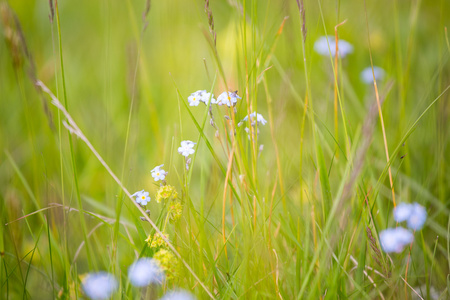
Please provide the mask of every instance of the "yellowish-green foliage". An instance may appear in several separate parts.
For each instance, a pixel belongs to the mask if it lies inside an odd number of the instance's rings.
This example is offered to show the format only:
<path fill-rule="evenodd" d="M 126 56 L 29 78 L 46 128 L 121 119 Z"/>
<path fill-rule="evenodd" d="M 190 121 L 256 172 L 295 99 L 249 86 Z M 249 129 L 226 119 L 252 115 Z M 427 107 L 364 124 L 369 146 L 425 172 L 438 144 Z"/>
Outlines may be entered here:
<path fill-rule="evenodd" d="M 256 0 L 74 1 L 0 0 L 0 299 L 70 299 L 87 297 L 82 287 L 86 274 L 105 271 L 118 281 L 111 299 L 158 299 L 172 289 L 181 288 L 202 299 L 411 299 L 419 294 L 423 299 L 449 298 L 450 246 L 450 155 L 450 40 L 450 4 L 449 0 L 423 1 Z M 140 257 L 153 257 L 165 272 L 166 281 L 144 288 L 133 287 L 128 278 L 128 267 Z M 416 202 L 425 208 L 427 217 L 423 229 L 414 231 L 393 218 L 394 205 Z M 387 254 L 381 244 L 380 233 L 392 227 L 409 229 L 407 245 L 394 243 Z M 146 191 L 144 207 L 126 191 Z M 186 148 L 180 147 L 181 141 L 192 141 Z M 227 99 L 237 102 L 227 107 Z M 222 93 L 224 102 L 216 103 Z M 320 49 L 316 41 L 325 41 Z"/>
<path fill-rule="evenodd" d="M 155 233 L 152 237 L 152 235 L 149 235 L 147 239 L 145 240 L 150 248 L 156 248 L 163 247 L 167 248 L 167 244 L 164 239 L 163 239 L 159 233 Z M 169 235 L 167 234 L 163 236 L 167 239 L 169 239 Z"/>
<path fill-rule="evenodd" d="M 159 203 L 164 200 L 168 201 L 171 200 L 176 200 L 178 196 L 177 191 L 176 193 L 175 187 L 167 185 L 163 186 L 161 186 L 160 189 L 158 189 L 156 196 L 156 201 Z"/>
<path fill-rule="evenodd" d="M 165 249 L 160 249 L 154 254 L 153 258 L 159 262 L 161 268 L 165 273 L 166 278 L 169 280 L 176 279 L 180 279 L 180 264 L 178 260 L 173 253 Z"/>
<path fill-rule="evenodd" d="M 169 204 L 169 213 L 168 211 L 170 221 L 173 222 L 177 222 L 175 221 L 179 220 L 182 215 L 183 206 L 182 205 L 179 201 L 175 201 Z"/>

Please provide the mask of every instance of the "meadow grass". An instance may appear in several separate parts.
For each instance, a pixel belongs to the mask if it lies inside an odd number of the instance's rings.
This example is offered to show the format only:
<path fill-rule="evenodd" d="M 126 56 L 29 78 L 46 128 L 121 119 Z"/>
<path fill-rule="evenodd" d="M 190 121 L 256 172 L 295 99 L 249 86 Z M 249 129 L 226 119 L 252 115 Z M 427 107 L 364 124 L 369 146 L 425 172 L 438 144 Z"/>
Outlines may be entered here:
<path fill-rule="evenodd" d="M 449 41 L 450 9 L 449 1 L 272 1 L 268 0 L 170 1 L 0 1 L 2 40 L 0 44 L 0 208 L 0 299 L 86 299 L 83 285 L 91 273 L 106 271 L 119 281 L 112 299 L 158 299 L 171 290 L 185 289 L 200 299 L 450 299 L 450 174 L 448 170 L 450 134 L 450 45 Z M 406 226 L 394 220 L 393 210 L 399 203 L 421 203 L 428 215 L 423 229 L 412 231 L 415 240 L 397 253 L 386 253 L 381 246 L 380 231 Z M 130 265 L 141 257 L 154 257 L 166 270 L 166 281 L 137 289 L 128 275 Z M 234 107 L 218 104 L 191 106 L 187 97 L 199 89 L 213 93 L 216 100 L 223 91 L 236 91 L 241 98 Z M 157 204 L 161 181 L 155 182 L 150 171 L 161 163 L 168 173 L 163 184 L 176 188 L 177 196 Z M 361 71 L 369 66 L 374 78 L 377 65 L 385 69 L 385 77 L 366 83 L 361 80 Z M 195 142 L 195 152 L 186 159 L 176 151 L 184 139 Z M 132 193 L 145 189 L 152 199 L 145 208 L 138 204 Z M 321 56 L 315 49 L 315 42 L 322 36 L 334 36 Z M 241 120 L 255 112 L 262 114 L 268 123 L 251 125 Z M 345 48 L 336 49 L 344 39 L 353 45 L 352 54 L 331 55 Z M 180 219 L 176 221 L 174 205 L 178 200 L 183 206 Z M 160 246 L 151 246 L 158 233 Z"/>

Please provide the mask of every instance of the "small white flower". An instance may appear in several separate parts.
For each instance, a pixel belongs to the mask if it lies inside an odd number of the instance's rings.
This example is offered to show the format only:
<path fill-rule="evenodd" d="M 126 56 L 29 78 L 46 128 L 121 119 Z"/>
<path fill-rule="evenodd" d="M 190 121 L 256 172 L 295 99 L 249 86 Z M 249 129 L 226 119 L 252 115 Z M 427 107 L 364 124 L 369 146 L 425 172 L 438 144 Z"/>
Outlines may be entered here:
<path fill-rule="evenodd" d="M 250 114 L 250 116 L 251 124 L 254 125 L 254 119 L 256 118 L 257 123 L 264 125 L 267 123 L 267 122 L 261 114 L 254 112 Z M 248 121 L 248 115 L 244 117 L 244 119 L 240 122 Z"/>
<path fill-rule="evenodd" d="M 258 113 L 257 116 L 257 122 L 263 124 L 261 125 L 265 125 L 267 122 L 262 115 Z"/>
<path fill-rule="evenodd" d="M 372 73 L 372 68 L 370 67 L 366 68 L 362 71 L 360 75 L 361 79 L 364 83 L 370 84 L 373 83 L 373 76 L 374 73 L 376 81 L 381 80 L 383 80 L 385 76 L 385 70 L 380 67 L 374 66 L 373 69 L 373 74 Z"/>
<path fill-rule="evenodd" d="M 143 206 L 146 206 L 149 201 L 150 203 L 151 198 L 149 196 L 149 192 L 145 192 L 144 190 L 140 191 L 139 191 L 133 194 L 132 196 L 136 198 L 137 199 L 135 199 L 137 203 Z"/>
<path fill-rule="evenodd" d="M 191 148 L 195 146 L 193 145 L 197 144 L 189 140 L 185 140 L 181 142 L 181 146 L 184 146 L 191 147 Z"/>
<path fill-rule="evenodd" d="M 163 164 L 156 167 L 152 170 L 151 169 L 151 174 L 154 179 L 154 181 L 164 180 L 167 174 L 168 173 L 164 170 L 160 168 L 164 166 L 164 164 Z"/>
<path fill-rule="evenodd" d="M 395 221 L 400 222 L 406 221 L 410 217 L 412 210 L 413 206 L 410 204 L 404 203 L 400 203 L 400 204 L 396 206 L 393 213 Z"/>
<path fill-rule="evenodd" d="M 227 105 L 228 107 L 235 106 L 238 100 L 238 99 L 242 99 L 241 97 L 237 95 L 237 91 L 233 92 L 224 92 L 221 94 L 219 96 L 215 102 L 212 102 L 220 105 Z"/>
<path fill-rule="evenodd" d="M 129 267 L 128 272 L 128 277 L 132 285 L 139 287 L 143 287 L 148 285 L 152 283 L 161 284 L 165 278 L 163 270 L 159 266 L 157 262 L 153 259 L 149 258 L 141 258 L 135 262 Z"/>
<path fill-rule="evenodd" d="M 415 204 L 412 204 L 412 208 L 411 213 L 407 221 L 407 226 L 412 229 L 414 230 L 418 230 L 422 229 L 427 217 L 427 213 L 424 207 L 417 203 L 413 203 Z"/>
<path fill-rule="evenodd" d="M 333 57 L 334 57 L 336 53 L 335 38 L 334 36 L 322 36 L 315 42 L 314 46 L 314 50 L 321 55 L 325 56 L 329 56 L 331 51 L 332 58 Z M 343 58 L 349 54 L 353 52 L 353 46 L 348 42 L 344 40 L 340 39 L 338 41 L 338 47 L 339 55 Z"/>
<path fill-rule="evenodd" d="M 205 90 L 199 90 L 191 94 L 188 98 L 188 102 L 190 106 L 198 106 L 202 98 L 202 94 L 206 92 Z"/>
<path fill-rule="evenodd" d="M 216 103 L 216 100 L 214 99 L 214 95 L 205 91 L 201 96 L 201 97 L 200 101 L 204 103 L 206 104 L 204 105 L 208 105 L 211 99 L 211 103 Z"/>
<path fill-rule="evenodd" d="M 210 98 L 212 103 L 216 103 L 216 101 L 213 94 L 209 93 L 205 90 L 198 90 L 190 95 L 188 98 L 188 102 L 190 106 L 198 106 L 200 102 L 202 102 L 206 105 L 208 105 L 210 100 Z"/>
<path fill-rule="evenodd" d="M 136 197 L 140 195 L 140 194 L 144 192 L 144 190 L 140 190 L 142 191 L 138 191 L 131 195 L 132 197 Z"/>
<path fill-rule="evenodd" d="M 395 252 L 398 253 L 402 252 L 405 246 L 411 243 L 415 239 L 412 233 L 406 229 L 401 227 L 398 227 L 394 229 L 393 228 L 387 229 L 381 232 L 380 233 L 380 240 L 382 249 L 387 253 Z"/>
<path fill-rule="evenodd" d="M 83 289 L 87 297 L 96 300 L 104 299 L 108 299 L 116 290 L 118 286 L 116 279 L 111 274 L 104 272 L 97 272 L 99 273 L 88 274 L 84 280 L 82 284 Z"/>
<path fill-rule="evenodd" d="M 178 148 L 178 152 L 182 155 L 186 157 L 187 157 L 191 154 L 195 153 L 195 151 L 193 148 L 195 144 L 194 142 L 187 140 L 181 142 L 181 147 Z"/>
<path fill-rule="evenodd" d="M 166 293 L 161 300 L 194 300 L 196 299 L 192 294 L 187 291 L 183 290 L 174 290 Z"/>

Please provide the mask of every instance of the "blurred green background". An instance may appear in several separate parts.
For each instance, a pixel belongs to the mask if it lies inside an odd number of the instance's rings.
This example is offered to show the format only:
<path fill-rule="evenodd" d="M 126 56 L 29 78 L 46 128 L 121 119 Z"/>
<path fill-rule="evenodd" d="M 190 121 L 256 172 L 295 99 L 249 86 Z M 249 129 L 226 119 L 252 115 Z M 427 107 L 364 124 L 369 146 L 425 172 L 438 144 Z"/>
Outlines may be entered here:
<path fill-rule="evenodd" d="M 95 269 L 110 270 L 123 277 L 135 251 L 144 245 L 135 228 L 138 212 L 122 195 L 117 185 L 82 141 L 73 136 L 73 152 L 83 209 L 115 219 L 121 206 L 121 220 L 129 225 L 130 237 L 123 228 L 117 244 L 111 226 L 101 226 L 92 236 L 92 266 L 84 249 L 69 273 L 64 266 L 70 265 L 83 238 L 79 214 L 54 207 L 8 225 L 18 218 L 57 203 L 79 209 L 68 136 L 47 96 L 34 87 L 29 75 L 31 62 L 25 51 L 23 40 L 36 67 L 35 74 L 64 103 L 64 91 L 59 46 L 61 40 L 68 111 L 98 151 L 131 192 L 146 188 L 152 197 L 157 190 L 149 171 L 163 162 L 169 174 L 168 182 L 182 190 L 184 161 L 175 151 L 182 139 L 197 141 L 199 133 L 176 91 L 185 98 L 198 89 L 212 90 L 217 97 L 224 89 L 238 90 L 243 99 L 237 107 L 237 120 L 247 115 L 247 102 L 268 119 L 269 109 L 274 113 L 271 124 L 262 128 L 257 142 L 265 147 L 257 161 L 257 181 L 251 171 L 251 151 L 244 132 L 239 130 L 243 165 L 233 170 L 236 187 L 240 173 L 254 184 L 262 218 L 252 233 L 242 229 L 253 220 L 236 208 L 237 227 L 227 206 L 227 231 L 236 247 L 229 250 L 227 259 L 218 243 L 221 239 L 222 197 L 225 178 L 204 143 L 199 143 L 189 189 L 189 210 L 182 224 L 175 226 L 179 240 L 174 242 L 198 273 L 217 267 L 233 288 L 210 275 L 201 276 L 218 298 L 293 298 L 298 295 L 305 271 L 303 264 L 309 263 L 315 251 L 310 207 L 320 220 L 322 203 L 313 131 L 317 127 L 317 140 L 322 146 L 333 198 L 346 176 L 345 135 L 340 111 L 338 136 L 334 136 L 334 79 L 331 59 L 313 52 L 314 42 L 322 35 L 334 35 L 334 26 L 347 19 L 339 29 L 339 37 L 354 45 L 354 52 L 339 61 L 339 88 L 350 144 L 357 148 L 368 109 L 375 101 L 373 85 L 361 81 L 360 72 L 370 64 L 369 48 L 375 65 L 386 69 L 386 78 L 376 83 L 382 96 L 392 84 L 382 108 L 388 145 L 391 154 L 410 127 L 427 107 L 450 83 L 449 47 L 445 29 L 450 27 L 450 1 L 304 1 L 307 34 L 305 44 L 307 79 L 305 73 L 300 14 L 296 1 L 210 1 L 217 41 L 217 56 L 224 70 L 225 78 L 221 76 L 211 40 L 204 1 L 152 1 L 148 15 L 143 18 L 147 1 L 59 1 L 60 38 L 56 18 L 51 23 L 49 1 L 16 0 L 2 2 L 2 38 L 0 46 L 0 194 L 2 268 L 0 297 L 46 299 L 55 296 L 78 275 Z M 429 212 L 429 224 L 420 236 L 421 246 L 412 249 L 412 256 L 422 259 L 411 271 L 410 284 L 433 286 L 441 292 L 445 289 L 448 272 L 448 238 L 450 173 L 448 169 L 450 94 L 446 92 L 421 120 L 397 155 L 391 157 L 397 202 L 421 202 Z M 370 191 L 372 212 L 380 229 L 393 225 L 390 184 L 385 172 L 386 162 L 381 126 L 377 117 L 371 144 L 350 201 L 348 232 L 338 234 L 347 244 L 351 234 L 363 242 L 347 252 L 356 257 L 367 249 L 364 224 L 360 223 L 364 195 Z M 352 297 L 352 284 L 347 274 L 333 275 L 339 266 L 325 266 L 316 274 L 321 284 L 308 296 L 317 299 L 329 288 L 330 297 Z M 275 261 L 271 249 L 260 255 L 271 262 L 270 267 L 257 259 L 258 250 L 243 250 L 238 241 L 248 236 L 254 244 L 267 246 L 267 235 L 272 235 L 277 252 L 277 283 L 273 278 Z M 199 263 L 195 257 L 203 254 L 201 249 L 192 250 L 198 237 L 188 230 L 198 233 L 218 259 L 217 264 Z M 208 120 L 204 131 L 225 167 L 228 157 Z M 309 85 L 315 116 L 315 126 L 303 121 L 306 81 Z M 61 252 L 61 260 L 53 258 L 51 273 L 46 221 Z M 272 228 L 267 228 L 266 208 L 274 187 L 276 193 Z M 24 280 L 30 256 L 18 263 L 36 245 L 25 293 Z M 224 143 L 223 119 L 224 108 L 214 110 Z M 194 117 L 201 124 L 205 106 L 191 107 Z M 191 289 L 196 281 L 187 275 L 176 284 Z M 382 292 L 399 299 L 402 294 L 389 294 L 386 281 L 380 280 Z M 88 233 L 99 221 L 85 215 Z M 378 297 L 365 278 L 364 289 L 370 297 Z M 438 269 L 429 280 L 422 277 L 431 265 Z M 161 207 L 151 201 L 152 218 L 157 218 Z M 193 222 L 194 215 L 205 216 L 208 224 Z M 193 290 L 201 299 L 207 295 L 197 286 Z M 361 220 L 371 223 L 366 210 Z M 240 187 L 242 197 L 252 198 Z M 264 75 L 267 89 L 258 79 Z M 275 39 L 286 16 L 281 35 Z M 282 197 L 287 202 L 287 210 L 283 210 Z M 268 90 L 273 102 L 268 106 Z M 23 271 L 12 269 L 17 263 Z M 311 250 L 299 250 L 299 244 Z M 300 154 L 301 139 L 305 147 Z M 279 183 L 279 171 L 284 181 Z"/>

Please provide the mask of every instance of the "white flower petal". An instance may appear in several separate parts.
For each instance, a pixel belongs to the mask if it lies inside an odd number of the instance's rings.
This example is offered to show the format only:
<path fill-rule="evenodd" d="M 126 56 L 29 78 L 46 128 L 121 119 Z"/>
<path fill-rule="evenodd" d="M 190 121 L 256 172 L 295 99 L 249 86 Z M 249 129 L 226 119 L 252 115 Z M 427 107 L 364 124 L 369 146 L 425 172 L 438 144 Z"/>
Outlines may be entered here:
<path fill-rule="evenodd" d="M 401 227 L 398 227 L 394 229 L 387 229 L 381 232 L 380 233 L 380 241 L 382 249 L 387 253 L 395 252 L 399 253 L 403 251 L 404 247 L 412 242 L 414 238 L 411 232 Z"/>
<path fill-rule="evenodd" d="M 222 95 L 221 93 L 217 99 L 217 104 L 220 105 L 226 105 L 229 107 L 234 106 L 237 102 L 238 99 L 241 99 L 241 97 L 236 94 L 238 93 L 234 92 L 223 92 Z"/>
<path fill-rule="evenodd" d="M 329 56 L 330 54 L 334 57 L 336 52 L 336 48 L 335 37 L 333 36 L 322 36 L 315 42 L 314 46 L 314 50 L 321 55 L 325 56 Z M 342 58 L 353 52 L 353 46 L 348 42 L 344 40 L 340 39 L 338 41 L 338 48 L 339 54 Z"/>
<path fill-rule="evenodd" d="M 148 285 L 152 283 L 161 284 L 165 278 L 163 270 L 159 266 L 157 262 L 153 259 L 149 258 L 141 258 L 130 266 L 128 270 L 128 277 L 132 285 L 139 287 L 143 287 Z"/>
<path fill-rule="evenodd" d="M 174 290 L 166 293 L 161 300 L 195 300 L 196 298 L 190 293 L 184 290 Z"/>
<path fill-rule="evenodd" d="M 96 273 L 87 275 L 87 276 L 82 284 L 83 289 L 87 297 L 96 300 L 104 299 L 108 299 L 116 290 L 118 286 L 116 279 L 111 274 L 104 272 L 100 272 Z"/>
<path fill-rule="evenodd" d="M 400 222 L 406 221 L 409 217 L 411 214 L 413 207 L 411 204 L 404 203 L 400 203 L 394 210 L 393 214 L 394 216 L 395 221 Z"/>
<path fill-rule="evenodd" d="M 421 230 L 427 218 L 427 213 L 424 207 L 417 203 L 412 204 L 412 210 L 407 222 L 408 227 L 414 230 Z"/>
<path fill-rule="evenodd" d="M 360 76 L 362 81 L 367 84 L 372 84 L 373 82 L 373 75 L 375 75 L 375 79 L 378 81 L 379 80 L 383 80 L 385 76 L 385 70 L 379 67 L 375 66 L 373 68 L 373 74 L 372 72 L 372 68 L 370 67 L 366 68 L 361 72 Z"/>

